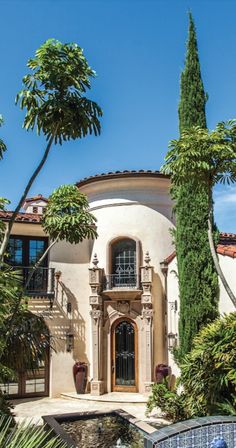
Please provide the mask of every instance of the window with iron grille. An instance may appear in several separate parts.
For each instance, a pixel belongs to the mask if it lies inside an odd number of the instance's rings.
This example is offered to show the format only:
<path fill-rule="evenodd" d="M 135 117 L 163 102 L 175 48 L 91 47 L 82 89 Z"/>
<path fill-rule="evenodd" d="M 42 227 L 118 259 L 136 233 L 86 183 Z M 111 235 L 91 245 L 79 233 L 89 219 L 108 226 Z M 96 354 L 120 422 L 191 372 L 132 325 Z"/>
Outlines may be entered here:
<path fill-rule="evenodd" d="M 112 246 L 112 275 L 114 279 L 114 285 L 118 286 L 136 285 L 136 243 L 134 240 L 126 238 L 115 242 Z"/>

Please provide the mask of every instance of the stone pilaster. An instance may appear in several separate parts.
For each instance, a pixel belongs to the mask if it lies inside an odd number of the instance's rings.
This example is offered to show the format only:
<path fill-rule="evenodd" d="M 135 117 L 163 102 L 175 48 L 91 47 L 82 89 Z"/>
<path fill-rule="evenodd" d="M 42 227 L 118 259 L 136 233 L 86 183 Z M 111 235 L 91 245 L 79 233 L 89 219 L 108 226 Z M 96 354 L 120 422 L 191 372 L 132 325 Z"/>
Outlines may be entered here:
<path fill-rule="evenodd" d="M 93 260 L 93 267 L 89 269 L 89 281 L 91 289 L 91 294 L 89 298 L 90 306 L 91 308 L 90 313 L 92 321 L 92 337 L 93 371 L 93 378 L 91 382 L 91 395 L 100 395 L 104 393 L 104 387 L 102 367 L 102 335 L 103 319 L 102 302 L 102 298 L 100 295 L 102 284 L 102 269 L 98 268 L 98 261 L 96 253 Z"/>
<path fill-rule="evenodd" d="M 152 286 L 153 272 L 153 267 L 149 265 L 151 260 L 147 251 L 144 259 L 145 265 L 141 267 L 141 283 L 143 291 L 141 298 L 142 310 L 143 325 L 144 333 L 144 338 L 145 366 L 144 378 L 145 392 L 148 393 L 151 391 L 152 380 L 153 360 L 153 317 L 152 294 L 151 290 Z"/>

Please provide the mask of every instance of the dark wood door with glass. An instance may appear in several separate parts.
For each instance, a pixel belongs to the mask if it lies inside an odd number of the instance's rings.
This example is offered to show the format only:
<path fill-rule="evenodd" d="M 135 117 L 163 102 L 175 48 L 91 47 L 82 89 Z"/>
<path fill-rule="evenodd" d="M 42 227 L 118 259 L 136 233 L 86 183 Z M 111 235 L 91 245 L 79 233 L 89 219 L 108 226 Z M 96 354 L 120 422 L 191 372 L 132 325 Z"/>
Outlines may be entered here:
<path fill-rule="evenodd" d="M 31 371 L 26 371 L 18 372 L 18 376 L 14 380 L 4 383 L 0 383 L 0 389 L 3 394 L 10 398 L 38 397 L 39 396 L 49 396 L 49 353 L 44 361 L 42 360 L 38 369 L 33 372 Z"/>
<path fill-rule="evenodd" d="M 136 392 L 137 390 L 138 379 L 137 358 L 137 333 L 135 324 L 128 320 L 119 320 L 114 326 L 112 332 L 112 386 L 112 391 Z"/>

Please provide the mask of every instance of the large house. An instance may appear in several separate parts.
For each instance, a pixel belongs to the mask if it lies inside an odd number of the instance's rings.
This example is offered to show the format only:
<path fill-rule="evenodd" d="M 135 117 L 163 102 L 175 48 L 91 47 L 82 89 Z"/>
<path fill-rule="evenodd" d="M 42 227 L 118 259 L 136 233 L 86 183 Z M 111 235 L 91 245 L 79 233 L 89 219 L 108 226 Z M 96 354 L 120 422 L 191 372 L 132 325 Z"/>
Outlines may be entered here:
<path fill-rule="evenodd" d="M 86 362 L 88 369 L 88 381 L 87 392 L 96 395 L 112 391 L 148 393 L 155 376 L 155 367 L 159 364 L 167 364 L 177 373 L 170 349 L 178 338 L 178 314 L 179 306 L 176 259 L 170 229 L 175 226 L 170 195 L 170 178 L 157 171 L 139 170 L 108 173 L 87 178 L 77 183 L 78 188 L 88 196 L 91 212 L 97 217 L 97 240 L 86 240 L 76 246 L 62 241 L 53 247 L 43 265 L 34 275 L 28 287 L 29 303 L 31 311 L 43 315 L 52 335 L 56 350 L 51 352 L 48 359 L 35 375 L 25 372 L 19 373 L 19 381 L 0 386 L 12 396 L 28 396 L 49 395 L 54 397 L 74 390 L 73 367 L 76 361 Z M 20 267 L 26 280 L 32 266 L 48 245 L 48 239 L 41 227 L 41 217 L 48 200 L 39 195 L 25 201 L 24 212 L 18 214 L 11 236 L 9 250 L 10 256 L 9 261 L 12 265 Z M 232 288 L 236 289 L 236 234 L 222 234 L 217 250 L 222 268 Z M 220 285 L 220 312 L 233 311 L 233 306 Z M 7 221 L 12 212 L 0 212 L 0 218 Z"/>

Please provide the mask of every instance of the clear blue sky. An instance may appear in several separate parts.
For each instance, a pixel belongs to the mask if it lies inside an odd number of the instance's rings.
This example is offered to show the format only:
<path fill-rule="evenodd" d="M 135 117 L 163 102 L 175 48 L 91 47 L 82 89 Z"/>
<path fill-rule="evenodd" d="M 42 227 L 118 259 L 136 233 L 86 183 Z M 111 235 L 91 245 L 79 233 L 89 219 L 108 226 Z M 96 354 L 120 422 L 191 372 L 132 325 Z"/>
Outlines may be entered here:
<path fill-rule="evenodd" d="M 42 193 L 48 196 L 53 189 L 62 184 L 73 183 L 86 176 L 113 170 L 134 169 L 159 169 L 163 162 L 169 140 L 178 136 L 178 123 L 179 79 L 184 62 L 188 23 L 187 11 L 191 8 L 197 29 L 201 66 L 205 88 L 209 95 L 207 107 L 208 128 L 213 128 L 218 121 L 236 117 L 236 62 L 235 53 L 236 31 L 236 2 L 232 0 L 93 0 L 0 0 L 0 48 L 1 60 L 0 83 L 0 112 L 4 116 L 5 124 L 0 133 L 7 144 L 8 151 L 0 165 L 0 195 L 7 197 L 15 204 L 26 181 L 39 159 L 45 145 L 44 139 L 37 137 L 35 133 L 23 131 L 21 127 L 24 115 L 14 103 L 15 94 L 21 87 L 21 80 L 26 71 L 26 61 L 45 40 L 52 37 L 64 42 L 76 42 L 83 48 L 90 65 L 97 71 L 97 77 L 93 82 L 90 97 L 96 100 L 103 108 L 102 133 L 100 137 L 89 137 L 83 140 L 64 144 L 53 149 L 46 166 L 31 191 L 32 194 Z M 215 194 L 216 221 L 221 231 L 236 232 L 236 187 L 218 188 Z"/>

